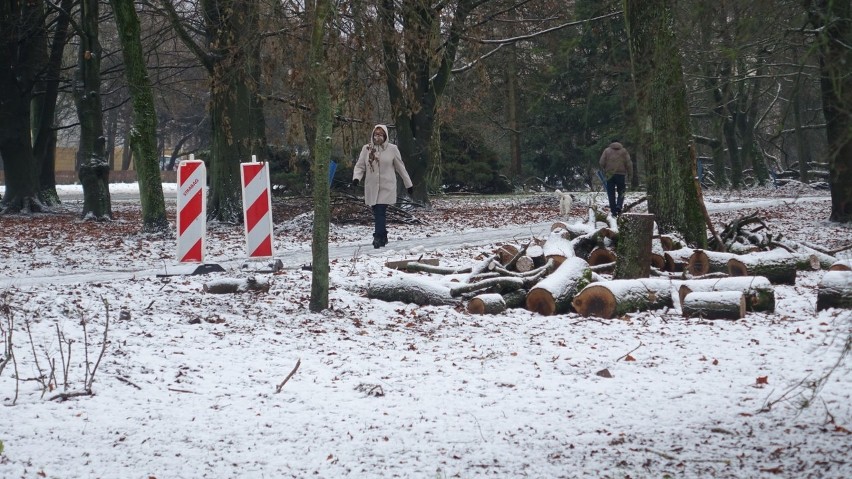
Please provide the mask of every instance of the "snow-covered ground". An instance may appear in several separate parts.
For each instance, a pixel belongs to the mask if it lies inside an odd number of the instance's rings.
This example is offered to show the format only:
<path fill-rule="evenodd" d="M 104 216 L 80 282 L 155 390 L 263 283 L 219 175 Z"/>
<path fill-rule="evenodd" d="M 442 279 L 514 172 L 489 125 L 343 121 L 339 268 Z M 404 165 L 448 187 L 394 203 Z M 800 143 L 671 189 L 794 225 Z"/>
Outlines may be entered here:
<path fill-rule="evenodd" d="M 815 311 L 816 287 L 825 272 L 799 272 L 794 286 L 777 285 L 775 313 L 750 313 L 740 321 L 707 321 L 683 318 L 678 308 L 630 314 L 609 321 L 570 314 L 543 316 L 521 309 L 490 316 L 474 316 L 459 306 L 419 306 L 365 299 L 365 288 L 372 279 L 408 274 L 384 267 L 386 260 L 434 256 L 447 266 L 468 266 L 495 250 L 498 244 L 545 236 L 559 211 L 555 195 L 528 195 L 490 199 L 436 199 L 434 212 L 415 212 L 422 224 L 391 224 L 391 244 L 378 251 L 369 246 L 369 224 L 332 225 L 330 310 L 308 312 L 311 283 L 308 217 L 296 216 L 276 220 L 275 249 L 286 268 L 274 274 L 254 274 L 270 283 L 269 293 L 204 294 L 203 284 L 222 278 L 246 278 L 242 225 L 209 225 L 207 261 L 225 266 L 226 272 L 200 276 L 157 276 L 175 264 L 175 238 L 139 233 L 138 211 L 132 201 L 115 204 L 116 220 L 108 223 L 79 222 L 73 199 L 55 213 L 30 217 L 0 216 L 0 316 L 5 340 L 11 330 L 14 357 L 0 374 L 0 442 L 0 477 L 122 478 L 339 477 L 517 478 L 597 477 L 852 478 L 852 395 L 849 355 L 852 310 Z M 707 207 L 719 225 L 747 212 L 760 212 L 771 229 L 795 241 L 835 247 L 852 242 L 852 229 L 826 222 L 830 201 L 826 194 L 768 190 L 757 194 L 707 194 Z M 572 220 L 579 221 L 589 201 L 603 205 L 603 196 L 577 193 Z M 93 395 L 58 400 L 56 395 L 80 390 L 94 370 Z M 97 368 L 106 332 L 109 341 Z M 596 375 L 606 368 L 612 377 Z"/>

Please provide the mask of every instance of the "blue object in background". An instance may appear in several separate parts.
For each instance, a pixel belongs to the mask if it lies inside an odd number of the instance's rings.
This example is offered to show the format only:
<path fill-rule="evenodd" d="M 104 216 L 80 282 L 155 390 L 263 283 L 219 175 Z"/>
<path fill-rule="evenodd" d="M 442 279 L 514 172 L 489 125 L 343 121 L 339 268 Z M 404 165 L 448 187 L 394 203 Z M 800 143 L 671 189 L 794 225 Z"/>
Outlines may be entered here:
<path fill-rule="evenodd" d="M 703 161 L 699 158 L 697 161 L 697 175 L 699 180 L 699 184 L 703 184 L 704 178 L 703 165 Z"/>
<path fill-rule="evenodd" d="M 597 170 L 597 175 L 600 180 L 605 187 L 606 184 L 606 179 L 602 171 L 601 170 Z"/>
<path fill-rule="evenodd" d="M 337 163 L 334 161 L 330 161 L 329 168 L 329 174 L 328 181 L 330 186 L 333 183 L 333 179 L 336 172 Z"/>

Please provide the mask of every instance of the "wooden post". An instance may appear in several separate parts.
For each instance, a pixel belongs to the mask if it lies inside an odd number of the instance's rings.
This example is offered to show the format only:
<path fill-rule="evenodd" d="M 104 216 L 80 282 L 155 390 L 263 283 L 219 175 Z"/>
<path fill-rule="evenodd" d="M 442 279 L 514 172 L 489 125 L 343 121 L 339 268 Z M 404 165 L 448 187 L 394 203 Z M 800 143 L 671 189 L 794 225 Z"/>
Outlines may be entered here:
<path fill-rule="evenodd" d="M 647 278 L 650 274 L 653 230 L 654 226 L 654 214 L 626 214 L 620 216 L 618 220 L 619 237 L 616 246 L 616 255 L 618 259 L 614 273 L 614 279 L 624 279 Z"/>

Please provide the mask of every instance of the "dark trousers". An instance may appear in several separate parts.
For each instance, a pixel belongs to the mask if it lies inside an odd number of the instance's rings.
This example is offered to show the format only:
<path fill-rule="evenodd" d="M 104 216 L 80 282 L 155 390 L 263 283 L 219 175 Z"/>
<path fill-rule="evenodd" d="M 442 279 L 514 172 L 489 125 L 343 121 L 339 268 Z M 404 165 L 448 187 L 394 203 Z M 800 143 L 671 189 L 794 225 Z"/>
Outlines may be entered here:
<path fill-rule="evenodd" d="M 375 228 L 374 229 L 374 235 L 380 236 L 387 234 L 386 225 L 386 218 L 387 204 L 376 204 L 371 207 L 373 212 Z"/>
<path fill-rule="evenodd" d="M 624 194 L 626 187 L 626 175 L 620 174 L 614 174 L 606 181 L 606 187 L 610 211 L 613 214 L 620 214 L 624 200 Z"/>

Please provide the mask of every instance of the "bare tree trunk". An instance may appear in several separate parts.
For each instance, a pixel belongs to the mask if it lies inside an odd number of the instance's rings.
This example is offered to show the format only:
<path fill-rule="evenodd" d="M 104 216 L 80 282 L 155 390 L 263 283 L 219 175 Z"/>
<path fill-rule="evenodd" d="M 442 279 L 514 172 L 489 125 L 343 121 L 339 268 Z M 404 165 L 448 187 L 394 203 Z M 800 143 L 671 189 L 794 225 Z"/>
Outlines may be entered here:
<path fill-rule="evenodd" d="M 326 20 L 333 8 L 332 0 L 316 0 L 312 33 L 308 60 L 309 82 L 313 105 L 311 122 L 314 123 L 316 132 L 313 150 L 313 186 L 314 218 L 312 244 L 312 282 L 309 309 L 313 312 L 323 311 L 328 308 L 329 285 L 329 267 L 328 238 L 330 215 L 328 170 L 331 153 L 331 142 L 333 130 L 333 108 L 328 82 L 327 62 L 323 59 L 325 28 Z"/>
<path fill-rule="evenodd" d="M 162 183 L 160 173 L 156 134 L 157 128 L 157 121 L 153 95 L 140 40 L 140 25 L 132 0 L 111 0 L 120 37 L 127 79 L 133 104 L 134 116 L 134 127 L 131 132 L 130 145 L 134 153 L 140 194 L 143 228 L 147 231 L 166 231 L 168 227 Z"/>
<path fill-rule="evenodd" d="M 661 234 L 676 231 L 691 245 L 705 247 L 707 240 L 705 222 L 701 211 L 699 194 L 695 180 L 697 166 L 691 152 L 692 135 L 690 130 L 685 87 L 677 39 L 674 34 L 671 23 L 676 14 L 673 0 L 624 0 L 626 21 L 630 44 L 632 65 L 637 86 L 638 107 L 648 183 L 648 211 L 655 214 Z"/>
<path fill-rule="evenodd" d="M 101 75 L 100 70 L 102 50 L 99 40 L 99 0 L 81 0 L 81 10 L 77 76 L 75 80 L 74 91 L 78 117 L 80 122 L 80 135 L 78 152 L 79 176 L 83 190 L 83 209 L 81 217 L 99 220 L 112 218 L 111 203 L 109 189 L 109 166 L 106 156 L 106 140 L 103 129 L 103 119 L 101 95 Z"/>

